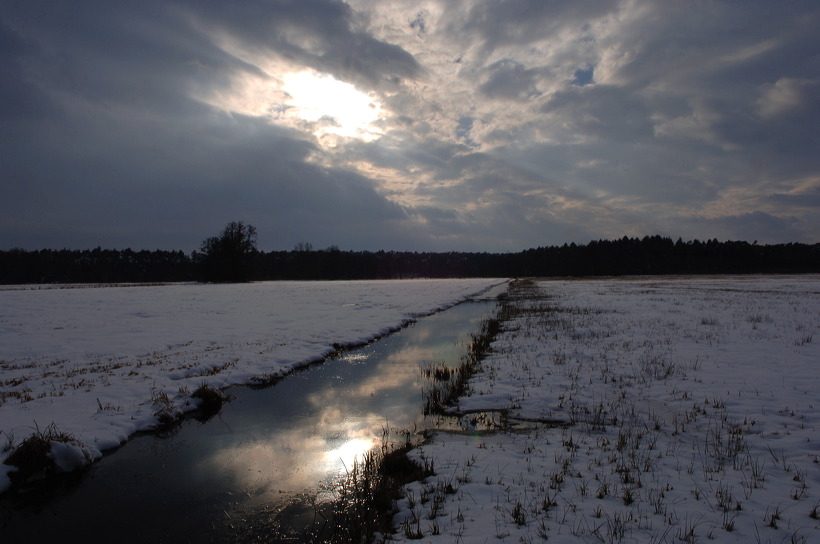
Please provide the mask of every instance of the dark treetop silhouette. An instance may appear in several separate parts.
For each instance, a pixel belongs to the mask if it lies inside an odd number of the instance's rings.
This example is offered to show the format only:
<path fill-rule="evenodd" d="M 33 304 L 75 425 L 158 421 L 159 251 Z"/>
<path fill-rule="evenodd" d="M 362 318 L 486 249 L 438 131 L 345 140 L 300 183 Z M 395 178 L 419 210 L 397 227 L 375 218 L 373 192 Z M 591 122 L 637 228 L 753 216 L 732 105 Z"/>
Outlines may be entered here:
<path fill-rule="evenodd" d="M 228 224 L 222 234 L 204 241 L 200 251 L 186 256 L 182 251 L 84 250 L 52 250 L 26 251 L 19 249 L 0 251 L 0 284 L 43 283 L 102 283 L 188 281 L 200 279 L 205 281 L 379 279 L 423 277 L 431 278 L 462 277 L 605 276 L 663 274 L 820 273 L 820 244 L 795 243 L 767 245 L 739 241 L 697 240 L 686 242 L 659 236 L 592 241 L 585 245 L 568 244 L 530 249 L 515 253 L 360 251 L 343 251 L 336 247 L 318 250 L 303 242 L 291 251 L 256 251 L 256 228 L 238 221 Z"/>
<path fill-rule="evenodd" d="M 256 243 L 256 229 L 251 225 L 235 221 L 227 224 L 219 236 L 206 238 L 201 245 L 201 266 L 202 280 L 218 282 L 234 282 L 249 281 L 252 277 L 253 261 L 257 252 Z"/>

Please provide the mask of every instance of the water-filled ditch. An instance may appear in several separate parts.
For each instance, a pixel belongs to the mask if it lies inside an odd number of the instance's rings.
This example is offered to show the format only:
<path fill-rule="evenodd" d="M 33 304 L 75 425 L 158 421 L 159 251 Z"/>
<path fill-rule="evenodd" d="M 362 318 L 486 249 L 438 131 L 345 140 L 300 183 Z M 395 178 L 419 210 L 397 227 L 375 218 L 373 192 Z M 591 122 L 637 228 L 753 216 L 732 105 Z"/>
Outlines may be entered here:
<path fill-rule="evenodd" d="M 298 526 L 317 511 L 305 506 L 326 499 L 328 484 L 351 468 L 355 456 L 381 443 L 384 429 L 420 430 L 441 423 L 422 415 L 423 390 L 431 384 L 421 371 L 429 364 L 457 366 L 465 354 L 472 335 L 495 309 L 495 294 L 504 289 L 503 285 L 477 299 L 424 318 L 389 336 L 297 372 L 264 390 L 239 387 L 229 390 L 232 400 L 214 417 L 204 422 L 189 420 L 166 433 L 139 435 L 83 473 L 69 475 L 48 486 L 35 486 L 23 492 L 8 493 L 0 502 L 0 532 L 5 542 L 44 542 L 71 536 L 74 540 L 134 542 L 199 542 L 261 540 L 267 524 Z"/>

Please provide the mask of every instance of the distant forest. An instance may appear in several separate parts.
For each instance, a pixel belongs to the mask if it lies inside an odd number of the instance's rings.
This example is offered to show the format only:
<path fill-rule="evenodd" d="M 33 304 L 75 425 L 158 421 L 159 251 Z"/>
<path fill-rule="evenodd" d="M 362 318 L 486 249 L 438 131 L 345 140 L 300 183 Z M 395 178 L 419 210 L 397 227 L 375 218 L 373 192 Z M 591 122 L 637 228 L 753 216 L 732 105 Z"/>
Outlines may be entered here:
<path fill-rule="evenodd" d="M 424 278 L 600 276 L 683 274 L 797 273 L 820 272 L 820 244 L 796 243 L 761 245 L 740 241 L 681 241 L 659 236 L 648 237 L 592 241 L 585 245 L 568 244 L 530 249 L 516 253 L 359 251 L 343 251 L 336 248 L 313 250 L 309 245 L 301 244 L 291 251 L 253 251 L 250 260 L 248 280 L 324 280 Z M 91 250 L 46 250 L 30 251 L 15 249 L 0 252 L 0 284 L 61 283 L 133 283 L 199 281 L 204 279 L 204 254 L 200 252 L 109 250 L 98 248 Z"/>

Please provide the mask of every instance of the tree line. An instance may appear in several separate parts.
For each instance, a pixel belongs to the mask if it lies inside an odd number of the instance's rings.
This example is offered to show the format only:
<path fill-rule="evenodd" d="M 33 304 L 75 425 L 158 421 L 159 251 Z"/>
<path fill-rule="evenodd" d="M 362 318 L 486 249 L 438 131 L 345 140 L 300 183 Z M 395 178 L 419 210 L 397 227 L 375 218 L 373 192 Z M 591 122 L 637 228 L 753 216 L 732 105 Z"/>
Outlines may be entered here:
<path fill-rule="evenodd" d="M 373 251 L 344 251 L 335 247 L 317 250 L 308 244 L 301 244 L 290 251 L 260 251 L 256 249 L 256 231 L 250 225 L 231 223 L 220 236 L 207 239 L 198 250 L 188 254 L 178 251 L 103 250 L 49 250 L 29 251 L 18 249 L 0 251 L 0 284 L 52 283 L 137 283 L 194 281 L 332 280 L 420 278 L 600 276 L 686 274 L 807 273 L 820 271 L 820 244 L 793 243 L 766 245 L 741 241 L 685 241 L 658 236 L 591 241 L 587 244 L 540 247 L 514 253 Z"/>

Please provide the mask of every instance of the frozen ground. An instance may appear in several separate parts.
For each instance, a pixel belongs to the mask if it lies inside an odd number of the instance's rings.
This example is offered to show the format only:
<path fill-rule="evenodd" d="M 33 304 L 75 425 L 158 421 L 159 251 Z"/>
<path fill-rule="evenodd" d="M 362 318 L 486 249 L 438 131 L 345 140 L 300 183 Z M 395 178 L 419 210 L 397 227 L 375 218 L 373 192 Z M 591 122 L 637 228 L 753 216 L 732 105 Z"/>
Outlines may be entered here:
<path fill-rule="evenodd" d="M 503 329 L 457 409 L 478 418 L 488 411 L 507 418 L 508 428 L 493 432 L 439 433 L 413 454 L 434 464 L 436 476 L 409 486 L 396 519 L 397 540 L 419 539 L 425 542 L 675 543 L 679 542 L 820 543 L 820 286 L 820 276 L 786 277 L 688 278 L 521 282 L 512 290 L 502 313 Z"/>
<path fill-rule="evenodd" d="M 56 431 L 77 439 L 54 450 L 61 465 L 67 470 L 100 457 L 100 451 L 119 445 L 137 431 L 154 427 L 161 413 L 176 415 L 197 406 L 189 394 L 204 384 L 216 387 L 270 380 L 334 352 L 334 345 L 360 344 L 395 330 L 414 318 L 448 307 L 500 281 L 496 280 L 403 280 L 355 282 L 278 282 L 225 285 L 182 284 L 153 286 L 81 287 L 9 287 L 0 289 L 0 457 L 32 434 Z M 9 486 L 8 465 L 0 464 L 0 493 Z"/>

